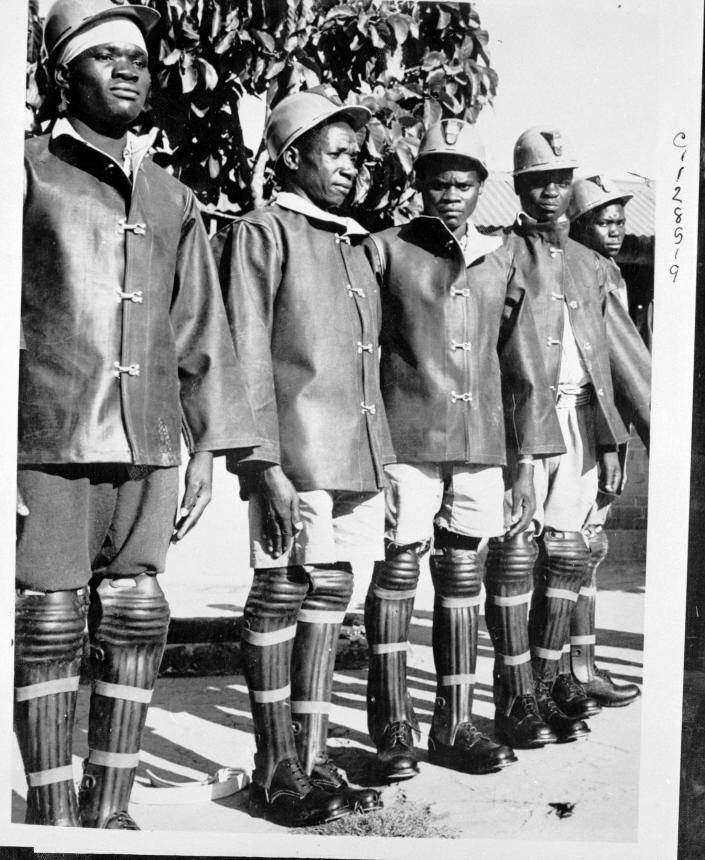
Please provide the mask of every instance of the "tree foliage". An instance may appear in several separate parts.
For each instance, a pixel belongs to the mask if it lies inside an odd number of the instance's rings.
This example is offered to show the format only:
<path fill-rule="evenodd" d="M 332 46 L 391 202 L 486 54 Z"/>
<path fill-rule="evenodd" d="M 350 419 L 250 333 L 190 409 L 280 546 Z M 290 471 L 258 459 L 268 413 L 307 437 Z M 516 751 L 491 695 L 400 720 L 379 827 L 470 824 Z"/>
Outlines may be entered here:
<path fill-rule="evenodd" d="M 361 159 L 354 200 L 355 213 L 371 227 L 387 223 L 410 197 L 409 177 L 424 127 L 443 117 L 457 117 L 474 122 L 483 106 L 493 101 L 498 81 L 487 54 L 488 35 L 473 4 L 360 0 L 340 4 L 332 0 L 148 0 L 163 16 L 155 36 L 160 46 L 153 70 L 152 101 L 145 122 L 160 127 L 155 158 L 191 186 L 208 207 L 231 213 L 259 204 L 271 194 L 273 179 L 263 152 L 251 152 L 245 147 L 239 115 L 240 101 L 245 93 L 265 98 L 268 110 L 290 92 L 318 88 L 344 103 L 363 103 L 374 113 L 361 144 Z M 30 55 L 28 90 L 37 96 L 29 101 L 35 115 L 42 119 Z"/>

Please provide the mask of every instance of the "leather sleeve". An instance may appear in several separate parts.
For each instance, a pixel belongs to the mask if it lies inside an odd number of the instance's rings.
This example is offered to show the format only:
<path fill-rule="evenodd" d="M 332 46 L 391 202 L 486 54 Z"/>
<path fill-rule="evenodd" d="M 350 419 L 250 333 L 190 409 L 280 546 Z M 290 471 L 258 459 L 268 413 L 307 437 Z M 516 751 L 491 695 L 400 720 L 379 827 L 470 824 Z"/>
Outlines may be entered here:
<path fill-rule="evenodd" d="M 615 402 L 618 411 L 626 427 L 633 425 L 639 437 L 648 450 L 650 435 L 650 405 L 651 357 L 645 344 L 619 297 L 617 279 L 612 276 L 607 284 L 603 307 Z"/>
<path fill-rule="evenodd" d="M 193 193 L 187 191 L 181 237 L 177 254 L 174 291 L 170 311 L 170 318 L 175 338 L 184 434 L 191 454 L 198 451 L 224 452 L 236 449 L 249 451 L 261 441 L 243 382 L 242 370 L 232 348 L 215 265 L 204 226 Z"/>
<path fill-rule="evenodd" d="M 520 286 L 510 283 L 507 293 L 498 350 L 499 354 L 507 431 L 507 443 L 517 456 L 532 455 L 539 458 L 565 453 L 566 450 L 555 410 L 553 393 L 549 386 L 535 325 L 529 302 L 525 300 L 525 292 Z"/>
<path fill-rule="evenodd" d="M 243 219 L 236 222 L 217 238 L 220 254 L 219 273 L 227 317 L 236 355 L 241 364 L 244 383 L 262 443 L 251 455 L 237 461 L 230 456 L 227 460 L 227 468 L 233 472 L 244 472 L 258 468 L 263 464 L 277 464 L 281 462 L 278 416 L 271 351 L 274 304 L 282 276 L 281 250 L 272 229 L 264 223 Z"/>

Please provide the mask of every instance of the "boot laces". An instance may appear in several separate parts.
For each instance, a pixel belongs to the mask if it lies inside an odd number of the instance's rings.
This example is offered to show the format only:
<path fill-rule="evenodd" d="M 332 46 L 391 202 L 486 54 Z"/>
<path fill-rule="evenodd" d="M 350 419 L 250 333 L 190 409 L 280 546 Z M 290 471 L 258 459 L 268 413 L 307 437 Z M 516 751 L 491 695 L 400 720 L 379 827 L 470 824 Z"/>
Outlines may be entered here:
<path fill-rule="evenodd" d="M 586 694 L 584 689 L 580 683 L 569 673 L 562 673 L 557 676 L 556 681 L 564 687 L 569 695 L 582 698 L 585 698 Z"/>
<path fill-rule="evenodd" d="M 517 699 L 521 704 L 521 706 L 526 715 L 540 717 L 535 696 L 529 693 L 525 693 L 517 697 Z"/>
<path fill-rule="evenodd" d="M 286 760 L 285 764 L 288 770 L 289 770 L 297 788 L 304 794 L 310 789 L 310 785 L 309 780 L 304 771 L 298 759 L 292 759 L 294 758 Z"/>
<path fill-rule="evenodd" d="M 477 740 L 490 740 L 490 738 L 482 733 L 475 727 L 473 723 L 468 721 L 461 724 L 458 728 L 456 734 L 456 744 L 459 741 L 465 741 L 470 746 L 474 744 Z"/>
<path fill-rule="evenodd" d="M 387 730 L 390 742 L 393 746 L 399 744 L 406 747 L 413 746 L 411 725 L 405 721 L 398 721 L 390 724 Z"/>
<path fill-rule="evenodd" d="M 593 667 L 594 674 L 606 681 L 612 683 L 612 679 L 611 675 L 609 671 L 605 669 L 599 668 L 595 665 Z"/>

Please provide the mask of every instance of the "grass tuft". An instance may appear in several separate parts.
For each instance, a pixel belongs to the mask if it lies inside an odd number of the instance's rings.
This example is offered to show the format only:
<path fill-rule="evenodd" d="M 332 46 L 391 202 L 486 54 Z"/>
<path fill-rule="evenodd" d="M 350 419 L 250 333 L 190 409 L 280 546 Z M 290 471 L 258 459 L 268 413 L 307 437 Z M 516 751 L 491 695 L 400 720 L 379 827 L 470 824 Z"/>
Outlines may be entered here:
<path fill-rule="evenodd" d="M 399 792 L 393 803 L 377 811 L 366 813 L 355 813 L 329 823 L 300 829 L 298 833 L 321 835 L 423 838 L 456 838 L 460 835 L 457 829 L 442 823 L 442 816 L 432 813 L 430 804 L 408 801 L 403 793 Z"/>

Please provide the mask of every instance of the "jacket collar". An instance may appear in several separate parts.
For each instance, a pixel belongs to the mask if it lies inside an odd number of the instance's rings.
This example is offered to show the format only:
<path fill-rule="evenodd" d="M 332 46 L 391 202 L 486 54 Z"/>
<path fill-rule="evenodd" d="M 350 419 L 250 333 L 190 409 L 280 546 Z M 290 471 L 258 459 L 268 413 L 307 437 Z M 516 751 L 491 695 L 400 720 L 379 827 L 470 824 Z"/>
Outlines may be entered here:
<path fill-rule="evenodd" d="M 466 223 L 466 233 L 460 242 L 439 217 L 427 215 L 420 215 L 413 219 L 412 223 L 418 227 L 422 235 L 430 230 L 436 229 L 442 231 L 444 243 L 449 245 L 456 244 L 463 255 L 466 267 L 470 266 L 474 262 L 501 247 L 502 241 L 499 236 L 486 235 L 479 233 L 476 227 L 469 219 Z"/>
<path fill-rule="evenodd" d="M 124 165 L 83 138 L 66 117 L 60 117 L 55 122 L 51 132 L 52 139 L 67 135 L 105 158 L 117 164 L 130 180 L 136 175 L 158 132 L 158 128 L 153 128 L 150 132 L 144 135 L 138 136 L 128 131 L 127 138 L 131 155 L 131 175 L 124 170 Z"/>
<path fill-rule="evenodd" d="M 341 229 L 335 231 L 342 232 L 346 235 L 368 235 L 368 231 L 352 218 L 335 215 L 322 209 L 307 199 L 292 192 L 280 192 L 277 196 L 275 202 L 282 208 L 299 213 L 310 219 L 325 223 Z"/>
<path fill-rule="evenodd" d="M 570 223 L 566 217 L 562 216 L 556 221 L 538 222 L 526 213 L 521 210 L 516 217 L 514 225 L 514 230 L 521 235 L 528 236 L 537 236 L 562 248 L 566 243 L 568 238 Z"/>

